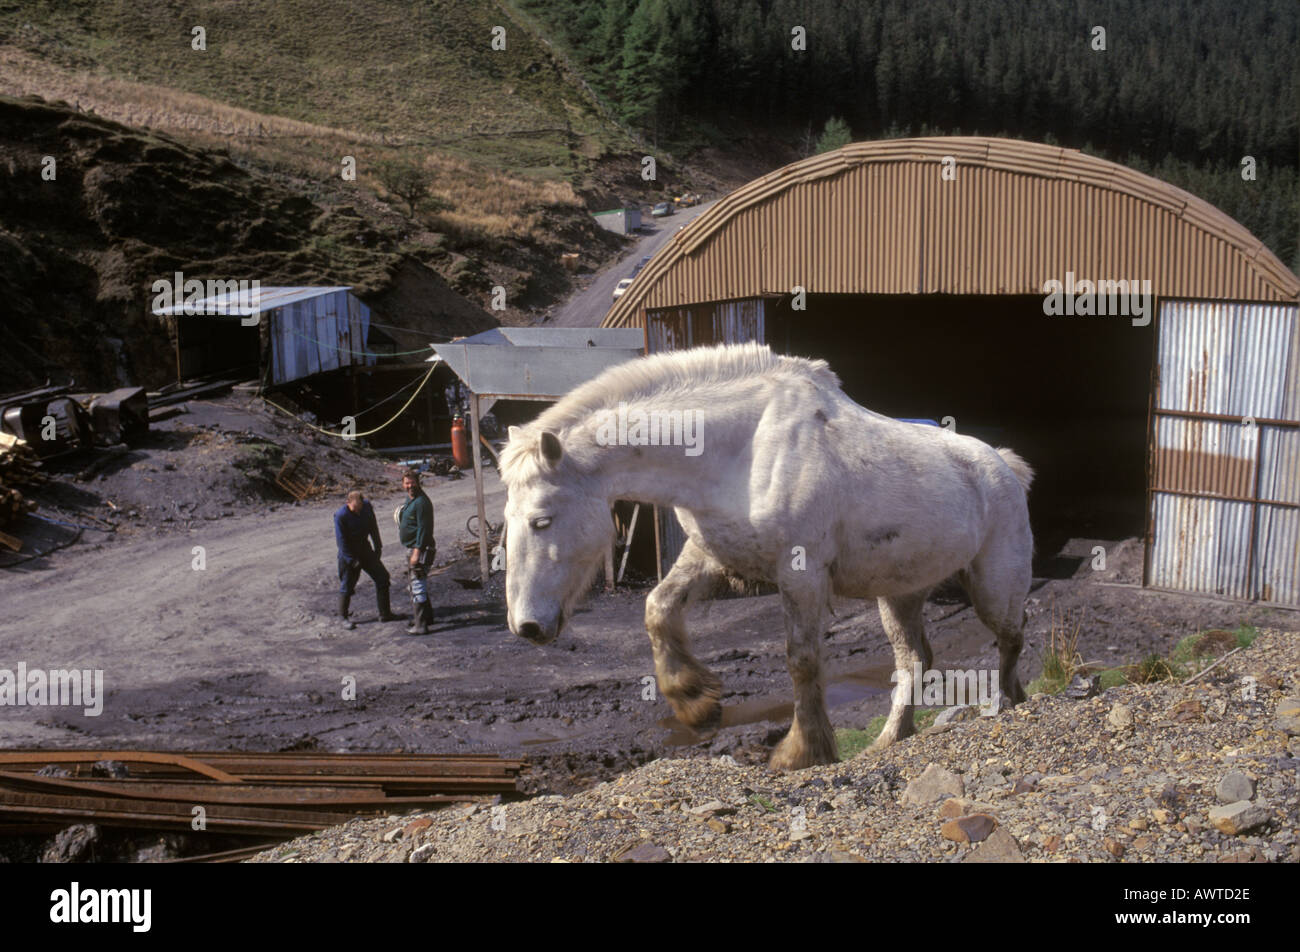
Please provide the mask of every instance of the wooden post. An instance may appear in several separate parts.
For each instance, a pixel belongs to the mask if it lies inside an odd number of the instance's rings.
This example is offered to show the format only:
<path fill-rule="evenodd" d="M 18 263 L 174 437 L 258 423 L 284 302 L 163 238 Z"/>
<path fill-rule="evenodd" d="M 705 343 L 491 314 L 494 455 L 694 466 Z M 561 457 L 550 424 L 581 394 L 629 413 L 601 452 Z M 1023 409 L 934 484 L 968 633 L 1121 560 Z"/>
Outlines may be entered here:
<path fill-rule="evenodd" d="M 614 571 L 614 558 L 613 547 L 612 545 L 605 551 L 604 570 L 605 583 L 604 585 L 605 591 L 613 591 L 615 586 Z"/>
<path fill-rule="evenodd" d="M 658 506 L 652 506 L 651 512 L 654 529 L 655 554 L 656 570 L 658 581 L 662 582 L 664 575 L 662 568 L 662 548 L 660 528 L 660 515 Z"/>
<path fill-rule="evenodd" d="M 479 533 L 479 559 L 482 585 L 486 587 L 489 576 L 489 535 L 485 509 L 480 441 L 479 406 L 479 395 L 473 392 L 470 397 L 470 403 L 472 434 L 472 446 Z"/>
<path fill-rule="evenodd" d="M 625 571 L 634 535 L 639 513 L 640 503 L 635 504 L 633 513 L 631 518 L 620 566 L 616 578 L 616 582 L 622 581 Z"/>
<path fill-rule="evenodd" d="M 435 427 L 435 416 L 434 389 L 431 378 L 426 387 L 426 401 L 427 434 L 424 441 L 430 443 L 436 442 Z"/>

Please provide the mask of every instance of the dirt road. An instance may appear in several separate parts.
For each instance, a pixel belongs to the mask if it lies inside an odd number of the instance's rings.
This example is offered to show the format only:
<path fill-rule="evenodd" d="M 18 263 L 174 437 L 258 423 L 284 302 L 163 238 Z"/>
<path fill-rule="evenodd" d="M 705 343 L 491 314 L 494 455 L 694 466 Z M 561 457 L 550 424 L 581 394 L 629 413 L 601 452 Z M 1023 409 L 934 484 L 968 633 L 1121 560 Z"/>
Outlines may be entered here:
<path fill-rule="evenodd" d="M 632 270 L 641 257 L 656 254 L 684 226 L 689 224 L 712 206 L 714 201 L 680 209 L 669 217 L 654 219 L 646 215 L 644 229 L 649 233 L 635 244 L 612 265 L 598 274 L 588 279 L 589 283 L 570 297 L 547 322 L 546 326 L 577 327 L 599 326 L 613 303 L 612 293 L 620 280 L 632 276 Z"/>

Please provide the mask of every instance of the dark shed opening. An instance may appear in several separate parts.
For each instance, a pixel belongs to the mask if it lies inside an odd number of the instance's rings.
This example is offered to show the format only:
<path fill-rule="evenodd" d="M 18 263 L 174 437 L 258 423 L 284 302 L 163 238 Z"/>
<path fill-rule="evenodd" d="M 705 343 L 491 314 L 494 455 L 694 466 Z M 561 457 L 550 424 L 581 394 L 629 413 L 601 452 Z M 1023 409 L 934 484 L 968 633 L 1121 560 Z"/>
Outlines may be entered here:
<path fill-rule="evenodd" d="M 929 418 L 941 423 L 949 416 L 957 432 L 1016 450 L 1037 472 L 1029 503 L 1038 556 L 1035 574 L 1054 574 L 1051 558 L 1069 538 L 1119 539 L 1142 534 L 1144 526 L 1146 438 L 1154 324 L 1135 328 L 1127 317 L 1046 317 L 1041 296 L 895 295 L 809 295 L 805 311 L 791 313 L 788 296 L 775 307 L 768 340 L 793 355 L 826 358 L 851 398 L 869 409 L 897 418 Z"/>

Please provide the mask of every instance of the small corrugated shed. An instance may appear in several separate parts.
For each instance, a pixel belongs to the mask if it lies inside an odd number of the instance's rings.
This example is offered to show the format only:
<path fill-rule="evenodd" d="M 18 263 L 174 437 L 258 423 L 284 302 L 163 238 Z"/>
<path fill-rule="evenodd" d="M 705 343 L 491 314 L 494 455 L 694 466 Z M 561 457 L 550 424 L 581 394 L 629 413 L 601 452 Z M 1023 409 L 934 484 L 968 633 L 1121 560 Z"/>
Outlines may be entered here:
<path fill-rule="evenodd" d="M 251 301 L 247 293 L 233 292 L 155 309 L 154 314 L 173 317 L 177 322 L 178 374 L 185 378 L 205 372 L 204 360 L 223 339 L 249 333 L 242 321 L 255 315 L 259 318 L 256 329 L 261 339 L 259 364 L 271 384 L 280 384 L 345 367 L 374 365 L 375 358 L 368 354 L 366 345 L 370 322 L 370 309 L 352 294 L 350 287 L 260 287 Z"/>
<path fill-rule="evenodd" d="M 625 329 L 573 328 L 499 327 L 455 341 L 430 345 L 475 395 L 498 398 L 555 400 L 613 365 L 642 356 L 642 334 Z"/>
<path fill-rule="evenodd" d="M 471 391 L 470 404 L 473 458 L 479 526 L 487 526 L 482 477 L 480 419 L 498 399 L 553 401 L 612 366 L 643 356 L 642 333 L 634 329 L 498 327 L 454 342 L 430 344 L 436 355 L 429 361 L 444 361 Z M 479 548 L 481 578 L 486 581 L 489 574 L 488 550 L 483 544 Z"/>
<path fill-rule="evenodd" d="M 600 227 L 618 234 L 627 235 L 641 227 L 641 214 L 638 208 L 620 208 L 606 211 L 593 213 L 593 218 Z"/>

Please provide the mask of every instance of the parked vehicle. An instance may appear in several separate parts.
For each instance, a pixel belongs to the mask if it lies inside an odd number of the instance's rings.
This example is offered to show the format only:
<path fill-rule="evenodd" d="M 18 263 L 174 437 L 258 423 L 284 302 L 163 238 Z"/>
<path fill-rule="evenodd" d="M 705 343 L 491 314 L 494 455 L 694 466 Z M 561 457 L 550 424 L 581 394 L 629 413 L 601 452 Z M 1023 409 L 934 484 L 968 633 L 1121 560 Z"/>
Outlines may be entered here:
<path fill-rule="evenodd" d="M 700 200 L 700 196 L 696 193 L 684 193 L 674 199 L 675 204 L 681 207 L 689 207 L 699 204 Z"/>
<path fill-rule="evenodd" d="M 613 292 L 613 298 L 616 299 L 624 293 L 633 282 L 633 278 L 626 278 L 619 281 Z"/>
<path fill-rule="evenodd" d="M 633 269 L 632 277 L 634 277 L 649 263 L 652 258 L 652 255 L 646 255 L 641 258 Z"/>
<path fill-rule="evenodd" d="M 651 213 L 652 217 L 665 217 L 674 214 L 673 208 L 671 204 L 667 202 L 660 202 L 654 206 Z"/>

